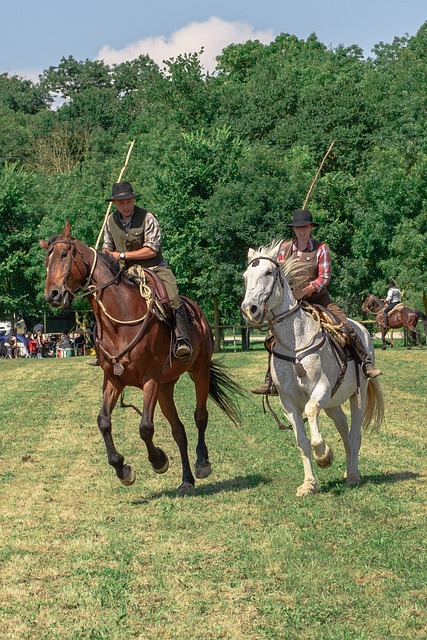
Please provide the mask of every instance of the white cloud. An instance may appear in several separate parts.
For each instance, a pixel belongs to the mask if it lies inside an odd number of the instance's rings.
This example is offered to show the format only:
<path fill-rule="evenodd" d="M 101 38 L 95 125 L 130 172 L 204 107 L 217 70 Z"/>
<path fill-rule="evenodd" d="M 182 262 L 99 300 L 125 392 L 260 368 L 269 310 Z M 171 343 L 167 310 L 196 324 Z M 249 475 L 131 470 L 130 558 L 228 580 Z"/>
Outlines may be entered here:
<path fill-rule="evenodd" d="M 115 49 L 109 46 L 103 46 L 95 58 L 103 60 L 106 64 L 111 65 L 133 60 L 140 55 L 148 54 L 162 69 L 164 59 L 176 58 L 180 54 L 199 52 L 203 46 L 204 52 L 200 59 L 205 72 L 213 72 L 215 68 L 215 58 L 228 45 L 241 43 L 251 40 L 257 40 L 266 44 L 272 41 L 275 36 L 273 30 L 256 30 L 246 22 L 229 22 L 216 17 L 211 17 L 203 22 L 193 22 L 172 33 L 171 37 L 159 36 L 146 38 L 130 44 L 121 49 Z"/>

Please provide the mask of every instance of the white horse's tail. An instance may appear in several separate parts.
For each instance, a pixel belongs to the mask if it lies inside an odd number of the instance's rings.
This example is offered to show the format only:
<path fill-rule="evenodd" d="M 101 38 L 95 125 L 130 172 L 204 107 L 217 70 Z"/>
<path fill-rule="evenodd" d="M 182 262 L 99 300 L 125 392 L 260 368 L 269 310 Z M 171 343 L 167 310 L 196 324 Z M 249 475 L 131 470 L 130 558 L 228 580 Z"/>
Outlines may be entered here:
<path fill-rule="evenodd" d="M 369 379 L 367 390 L 366 406 L 362 426 L 363 430 L 371 432 L 377 432 L 380 428 L 384 420 L 384 400 L 382 391 L 378 380 L 376 379 Z"/>

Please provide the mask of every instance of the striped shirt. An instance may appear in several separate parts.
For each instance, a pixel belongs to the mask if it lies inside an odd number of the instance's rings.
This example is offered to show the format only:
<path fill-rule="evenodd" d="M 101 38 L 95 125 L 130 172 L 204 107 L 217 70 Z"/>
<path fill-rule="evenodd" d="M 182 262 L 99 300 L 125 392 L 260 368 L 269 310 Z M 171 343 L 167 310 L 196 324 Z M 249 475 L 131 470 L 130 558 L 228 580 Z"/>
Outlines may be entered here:
<path fill-rule="evenodd" d="M 329 249 L 326 244 L 322 244 L 318 247 L 316 256 L 317 264 L 317 278 L 309 283 L 319 292 L 326 288 L 330 281 L 331 277 L 331 258 Z M 310 237 L 306 248 L 303 253 L 306 252 L 312 252 L 314 249 L 314 241 L 312 237 Z M 293 257 L 297 257 L 298 249 L 296 241 L 295 239 L 292 244 L 292 253 Z M 285 254 L 282 247 L 278 255 L 278 261 L 281 262 L 285 259 Z"/>

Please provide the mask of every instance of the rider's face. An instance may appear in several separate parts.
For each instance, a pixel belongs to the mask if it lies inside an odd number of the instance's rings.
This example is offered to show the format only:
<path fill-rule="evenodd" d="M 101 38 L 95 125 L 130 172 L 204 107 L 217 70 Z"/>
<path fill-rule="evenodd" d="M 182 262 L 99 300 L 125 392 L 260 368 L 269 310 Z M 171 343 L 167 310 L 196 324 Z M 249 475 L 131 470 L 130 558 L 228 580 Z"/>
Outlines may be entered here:
<path fill-rule="evenodd" d="M 119 211 L 123 218 L 127 218 L 131 216 L 134 209 L 135 199 L 131 198 L 132 199 L 120 200 L 114 200 L 113 203 L 117 210 Z"/>
<path fill-rule="evenodd" d="M 298 241 L 298 243 L 302 245 L 307 244 L 312 232 L 313 226 L 312 224 L 306 224 L 308 225 L 300 226 L 294 226 L 293 229 Z"/>

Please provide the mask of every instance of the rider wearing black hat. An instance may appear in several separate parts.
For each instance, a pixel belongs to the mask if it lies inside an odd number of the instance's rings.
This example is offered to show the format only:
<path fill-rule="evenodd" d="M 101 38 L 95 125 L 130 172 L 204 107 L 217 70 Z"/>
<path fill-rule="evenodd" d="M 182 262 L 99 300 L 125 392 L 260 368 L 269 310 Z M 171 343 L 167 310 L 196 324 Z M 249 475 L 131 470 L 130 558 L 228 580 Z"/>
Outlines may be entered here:
<path fill-rule="evenodd" d="M 116 208 L 108 217 L 104 231 L 104 240 L 102 251 L 107 252 L 115 259 L 120 261 L 123 267 L 127 268 L 135 264 L 153 270 L 161 279 L 165 286 L 173 313 L 177 336 L 174 354 L 177 358 L 184 359 L 191 357 L 192 349 L 186 309 L 179 295 L 176 279 L 161 251 L 161 232 L 159 222 L 156 216 L 148 210 L 135 205 L 135 199 L 142 195 L 134 193 L 132 186 L 129 182 L 123 181 L 113 184 L 111 197 L 105 200 L 113 203 Z"/>
<path fill-rule="evenodd" d="M 359 336 L 341 309 L 332 299 L 327 289 L 331 276 L 331 258 L 328 246 L 317 241 L 312 235 L 312 229 L 318 225 L 313 219 L 311 212 L 305 209 L 294 211 L 292 221 L 286 225 L 293 229 L 293 238 L 282 243 L 278 256 L 278 262 L 282 262 L 287 259 L 292 257 L 300 261 L 303 268 L 302 272 L 305 276 L 305 283 L 293 289 L 293 294 L 297 300 L 306 300 L 311 303 L 317 304 L 329 310 L 343 325 L 344 330 L 350 338 L 350 347 L 356 354 L 361 363 L 363 372 L 366 378 L 373 378 L 382 374 L 381 370 L 375 367 Z M 267 376 L 263 385 L 252 390 L 253 393 L 272 393 L 272 384 L 267 371 Z"/>

